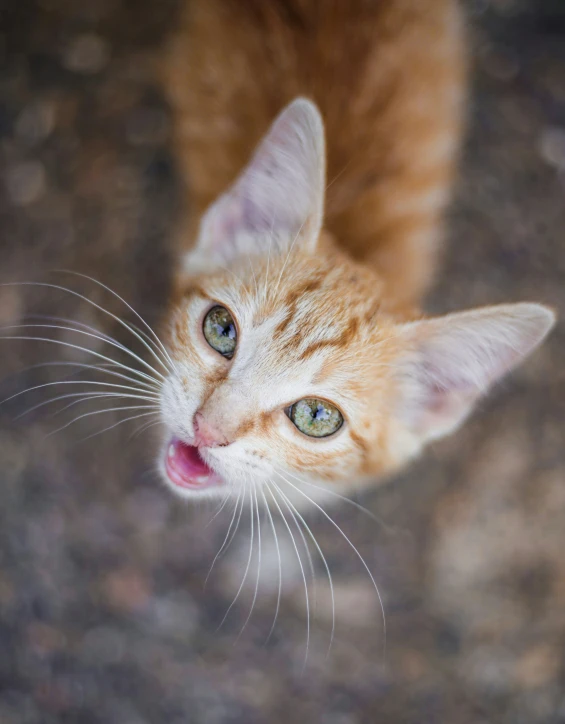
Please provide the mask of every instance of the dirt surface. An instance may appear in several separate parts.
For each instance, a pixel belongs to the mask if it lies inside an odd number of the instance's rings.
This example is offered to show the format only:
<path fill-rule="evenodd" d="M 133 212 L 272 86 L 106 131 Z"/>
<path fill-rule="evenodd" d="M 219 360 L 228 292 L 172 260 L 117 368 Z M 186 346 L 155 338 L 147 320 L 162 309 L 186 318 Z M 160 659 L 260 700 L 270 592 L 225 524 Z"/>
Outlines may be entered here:
<path fill-rule="evenodd" d="M 77 414 L 127 403 L 103 399 L 79 404 L 52 416 L 75 398 L 45 405 L 17 419 L 25 410 L 76 387 L 43 387 L 0 405 L 0 723 L 5 724 L 181 724 L 321 722 L 325 724 L 557 724 L 565 721 L 565 333 L 559 325 L 548 343 L 518 372 L 502 384 L 461 432 L 437 446 L 407 472 L 377 492 L 359 499 L 381 522 L 345 504 L 331 513 L 372 569 L 386 610 L 387 646 L 384 654 L 380 604 L 359 558 L 321 513 L 307 515 L 333 573 L 337 613 L 335 638 L 328 658 L 332 608 L 322 562 L 315 560 L 317 590 L 309 583 L 313 620 L 305 668 L 306 619 L 303 581 L 288 534 L 280 536 L 286 576 L 277 627 L 265 644 L 277 604 L 277 555 L 263 518 L 262 583 L 252 617 L 238 638 L 253 600 L 256 561 L 224 625 L 216 630 L 238 589 L 249 551 L 249 520 L 244 520 L 227 554 L 218 561 L 205 589 L 204 580 L 231 519 L 227 507 L 211 522 L 215 506 L 188 506 L 173 500 L 152 473 L 155 449 L 150 430 L 132 437 L 144 417 L 83 441 L 127 416 L 124 412 L 89 416 L 48 437 Z M 158 323 L 166 298 L 171 267 L 170 234 L 178 197 L 170 152 L 168 111 L 151 76 L 150 63 L 175 19 L 175 3 L 163 0 L 8 0 L 0 9 L 0 274 L 2 282 L 33 281 L 67 285 L 133 322 L 136 318 L 107 292 L 85 279 L 46 273 L 61 267 L 90 274 L 121 293 L 151 323 Z M 444 312 L 480 303 L 534 299 L 554 305 L 565 318 L 565 12 L 561 2 L 477 1 L 468 4 L 476 68 L 467 145 L 450 222 L 450 247 L 429 309 Z M 1 286 L 0 325 L 63 324 L 37 315 L 68 317 L 128 341 L 126 329 L 81 298 L 44 287 Z M 0 397 L 60 379 L 81 379 L 71 365 L 32 367 L 46 362 L 101 363 L 90 352 L 35 341 L 0 340 Z M 101 340 L 56 329 L 6 329 L 2 334 L 51 336 L 116 358 L 117 351 Z"/>

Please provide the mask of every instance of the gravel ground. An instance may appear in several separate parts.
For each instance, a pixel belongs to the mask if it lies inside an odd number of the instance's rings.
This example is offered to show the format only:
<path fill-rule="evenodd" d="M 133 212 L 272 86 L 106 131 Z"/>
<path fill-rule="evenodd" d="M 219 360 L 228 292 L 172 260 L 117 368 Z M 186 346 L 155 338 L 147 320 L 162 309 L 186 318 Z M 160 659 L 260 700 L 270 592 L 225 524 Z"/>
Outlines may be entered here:
<path fill-rule="evenodd" d="M 286 574 L 277 627 L 267 642 L 277 598 L 277 551 L 263 528 L 262 581 L 253 616 L 239 637 L 253 599 L 256 563 L 225 623 L 216 631 L 239 586 L 249 547 L 248 520 L 204 586 L 207 571 L 225 535 L 232 511 L 224 510 L 212 521 L 214 506 L 187 506 L 172 499 L 152 473 L 153 443 L 150 430 L 132 437 L 140 418 L 86 441 L 87 437 L 124 418 L 110 413 L 89 416 L 51 436 L 77 413 L 114 406 L 98 399 L 55 415 L 56 403 L 17 416 L 51 397 L 49 388 L 32 391 L 0 406 L 0 723 L 5 724 L 181 724 L 320 722 L 327 724 L 557 724 L 565 721 L 565 334 L 559 325 L 547 345 L 494 393 L 462 431 L 441 444 L 394 482 L 358 500 L 378 517 L 378 523 L 351 506 L 331 513 L 373 570 L 387 614 L 387 649 L 384 655 L 380 604 L 358 557 L 321 514 L 307 516 L 333 571 L 337 613 L 335 637 L 327 658 L 332 613 L 323 565 L 315 560 L 316 586 L 306 572 L 314 617 L 305 668 L 306 621 L 303 580 L 289 538 L 281 542 Z M 0 280 L 66 284 L 117 314 L 128 312 L 115 298 L 86 279 L 46 273 L 56 267 L 88 273 L 119 291 L 152 323 L 158 323 L 169 285 L 171 227 L 179 197 L 169 147 L 169 113 L 151 76 L 151 62 L 175 20 L 175 2 L 143 0 L 8 0 L 0 9 Z M 469 136 L 451 219 L 449 252 L 429 309 L 447 311 L 481 303 L 534 299 L 552 304 L 565 316 L 565 12 L 562 1 L 477 0 L 468 3 L 476 63 Z M 37 315 L 69 317 L 127 340 L 127 332 L 112 318 L 78 297 L 46 287 L 0 286 L 0 324 L 54 324 Z M 76 368 L 46 362 L 93 363 L 88 351 L 29 341 L 1 341 L 0 397 L 70 376 Z M 101 354 L 109 347 L 100 340 L 55 329 L 43 331 Z"/>

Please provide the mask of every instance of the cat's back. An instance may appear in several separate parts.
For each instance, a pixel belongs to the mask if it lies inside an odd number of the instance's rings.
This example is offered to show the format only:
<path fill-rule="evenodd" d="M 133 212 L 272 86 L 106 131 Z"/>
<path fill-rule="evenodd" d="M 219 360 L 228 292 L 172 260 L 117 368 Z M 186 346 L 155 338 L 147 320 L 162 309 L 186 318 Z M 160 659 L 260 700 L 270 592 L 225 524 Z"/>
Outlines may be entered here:
<path fill-rule="evenodd" d="M 404 243 L 412 235 L 437 235 L 438 218 L 446 202 L 460 127 L 464 57 L 461 39 L 461 20 L 454 0 L 188 0 L 182 11 L 180 22 L 165 63 L 166 84 L 175 115 L 175 152 L 189 186 L 192 211 L 186 234 L 193 237 L 199 215 L 236 177 L 281 107 L 300 94 L 310 97 L 318 104 L 326 123 L 328 184 L 326 226 L 353 256 L 379 264 L 390 244 Z M 422 281 L 412 278 L 406 283 L 424 287 L 432 259 L 426 251 L 416 265 L 423 269 Z"/>

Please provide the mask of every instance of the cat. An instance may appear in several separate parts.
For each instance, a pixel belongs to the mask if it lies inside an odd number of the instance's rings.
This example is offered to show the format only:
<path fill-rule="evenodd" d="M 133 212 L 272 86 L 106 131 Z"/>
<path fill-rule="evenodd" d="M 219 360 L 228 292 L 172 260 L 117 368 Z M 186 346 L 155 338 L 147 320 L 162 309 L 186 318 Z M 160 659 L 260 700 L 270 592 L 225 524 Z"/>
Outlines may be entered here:
<path fill-rule="evenodd" d="M 553 311 L 537 303 L 504 304 L 428 318 L 421 311 L 422 299 L 433 280 L 442 244 L 442 216 L 449 199 L 464 124 L 467 66 L 463 17 L 455 0 L 244 0 L 190 0 L 186 5 L 163 66 L 165 88 L 174 114 L 174 152 L 184 183 L 183 212 L 178 235 L 181 259 L 166 330 L 173 369 L 161 391 L 161 413 L 166 432 L 159 470 L 170 488 L 186 498 L 252 495 L 257 503 L 283 491 L 296 505 L 379 483 L 421 452 L 425 445 L 456 430 L 491 386 L 538 346 L 556 321 Z"/>

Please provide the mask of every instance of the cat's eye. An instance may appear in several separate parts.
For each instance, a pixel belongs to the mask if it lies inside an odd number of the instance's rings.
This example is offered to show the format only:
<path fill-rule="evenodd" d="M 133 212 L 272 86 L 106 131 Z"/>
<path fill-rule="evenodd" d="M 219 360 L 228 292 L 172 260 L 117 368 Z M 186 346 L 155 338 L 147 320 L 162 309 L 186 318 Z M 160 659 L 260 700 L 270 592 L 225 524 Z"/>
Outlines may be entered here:
<path fill-rule="evenodd" d="M 305 398 L 293 404 L 289 409 L 287 414 L 298 430 L 307 436 L 321 438 L 334 434 L 342 425 L 344 420 L 340 411 L 332 404 L 324 400 L 316 398 Z"/>
<path fill-rule="evenodd" d="M 205 338 L 210 346 L 225 357 L 231 359 L 235 351 L 237 342 L 237 332 L 235 323 L 233 318 L 229 311 L 224 307 L 218 305 L 209 310 L 204 319 L 203 324 L 203 333 Z"/>

